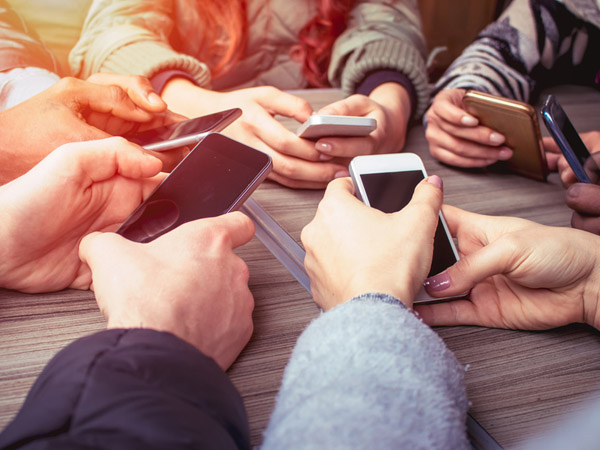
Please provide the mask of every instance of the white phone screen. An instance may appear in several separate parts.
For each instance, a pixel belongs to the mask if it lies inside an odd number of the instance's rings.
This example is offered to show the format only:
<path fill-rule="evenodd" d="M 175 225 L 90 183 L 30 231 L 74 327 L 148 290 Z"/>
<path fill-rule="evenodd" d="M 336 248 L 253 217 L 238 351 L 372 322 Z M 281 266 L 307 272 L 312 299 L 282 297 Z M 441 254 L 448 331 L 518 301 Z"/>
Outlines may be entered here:
<path fill-rule="evenodd" d="M 386 213 L 398 212 L 410 202 L 414 190 L 417 185 L 424 177 L 423 173 L 419 170 L 411 170 L 413 171 L 361 174 L 360 177 L 371 206 Z M 456 258 L 442 224 L 440 221 L 435 233 L 433 259 L 431 268 L 428 276 L 438 274 L 457 262 Z"/>

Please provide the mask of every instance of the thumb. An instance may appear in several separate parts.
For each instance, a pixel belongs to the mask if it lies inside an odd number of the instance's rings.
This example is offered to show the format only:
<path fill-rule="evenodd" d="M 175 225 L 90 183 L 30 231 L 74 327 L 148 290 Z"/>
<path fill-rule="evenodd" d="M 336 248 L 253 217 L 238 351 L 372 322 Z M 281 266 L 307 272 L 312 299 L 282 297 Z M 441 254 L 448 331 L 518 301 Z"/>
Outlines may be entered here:
<path fill-rule="evenodd" d="M 512 265 L 512 252 L 504 240 L 500 239 L 468 255 L 463 256 L 459 261 L 445 271 L 441 273 L 426 279 L 424 285 L 427 292 L 434 297 L 439 297 L 459 295 L 468 292 L 476 285 L 480 282 L 492 276 L 508 272 Z"/>

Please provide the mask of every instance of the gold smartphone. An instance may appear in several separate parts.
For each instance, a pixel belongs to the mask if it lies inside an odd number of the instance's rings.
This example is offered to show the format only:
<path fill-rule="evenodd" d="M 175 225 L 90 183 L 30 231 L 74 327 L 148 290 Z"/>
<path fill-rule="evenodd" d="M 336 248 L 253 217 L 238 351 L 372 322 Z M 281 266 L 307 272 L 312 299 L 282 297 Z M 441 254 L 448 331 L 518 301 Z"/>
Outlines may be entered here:
<path fill-rule="evenodd" d="M 485 93 L 472 90 L 468 90 L 463 98 L 466 111 L 478 119 L 481 124 L 502 134 L 506 137 L 505 145 L 513 149 L 513 156 L 505 162 L 509 168 L 521 174 L 544 182 L 548 174 L 546 159 L 541 140 L 541 136 L 536 111 L 531 105 L 518 101 Z"/>

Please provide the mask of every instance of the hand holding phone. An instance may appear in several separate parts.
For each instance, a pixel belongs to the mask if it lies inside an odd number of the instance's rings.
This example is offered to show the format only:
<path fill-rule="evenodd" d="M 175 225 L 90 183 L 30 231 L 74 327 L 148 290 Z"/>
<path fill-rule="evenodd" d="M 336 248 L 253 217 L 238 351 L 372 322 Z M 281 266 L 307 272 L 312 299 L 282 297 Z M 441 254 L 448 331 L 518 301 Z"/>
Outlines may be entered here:
<path fill-rule="evenodd" d="M 545 155 L 542 145 L 536 111 L 531 105 L 518 101 L 481 92 L 470 90 L 465 93 L 463 100 L 466 111 L 478 119 L 481 124 L 502 134 L 505 138 L 505 145 L 513 149 L 513 156 L 506 161 L 507 166 L 518 173 L 545 182 L 548 173 Z"/>
<path fill-rule="evenodd" d="M 546 98 L 542 110 L 542 116 L 546 127 L 560 149 L 579 182 L 598 184 L 600 170 L 594 158 L 590 158 L 590 153 L 563 109 L 555 97 L 551 95 Z"/>
<path fill-rule="evenodd" d="M 135 242 L 149 242 L 186 222 L 202 218 L 218 216 L 238 209 L 270 172 L 272 164 L 269 156 L 259 151 L 217 133 L 211 133 L 204 138 L 180 163 L 118 229 L 117 233 Z"/>
<path fill-rule="evenodd" d="M 415 188 L 420 181 L 427 177 L 424 166 L 418 155 L 411 153 L 397 153 L 395 154 L 360 156 L 353 159 L 350 165 L 350 174 L 356 188 L 357 196 L 367 205 L 387 213 L 399 211 L 410 202 Z M 440 211 L 438 224 L 435 234 L 434 243 L 433 258 L 428 277 L 440 273 L 458 261 L 458 253 L 448 229 L 443 216 Z M 435 300 L 422 289 L 415 298 L 415 302 Z"/>
<path fill-rule="evenodd" d="M 179 147 L 196 145 L 200 140 L 210 132 L 218 132 L 222 130 L 239 117 L 241 116 L 242 112 L 240 108 L 235 108 L 212 114 L 194 118 L 168 125 L 126 135 L 123 137 L 126 139 L 141 146 L 147 150 L 156 151 L 164 151 Z"/>
<path fill-rule="evenodd" d="M 368 117 L 347 116 L 325 115 L 314 114 L 297 129 L 297 136 L 307 139 L 318 139 L 324 137 L 343 136 L 341 137 L 356 136 L 364 136 L 368 135 L 377 128 L 377 122 L 374 118 Z"/>

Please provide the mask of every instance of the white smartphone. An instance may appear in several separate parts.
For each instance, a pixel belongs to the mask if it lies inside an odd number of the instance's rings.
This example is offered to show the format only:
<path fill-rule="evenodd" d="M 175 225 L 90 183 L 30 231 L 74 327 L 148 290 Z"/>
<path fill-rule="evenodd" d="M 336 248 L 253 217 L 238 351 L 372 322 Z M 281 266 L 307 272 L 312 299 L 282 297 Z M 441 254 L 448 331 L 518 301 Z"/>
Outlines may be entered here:
<path fill-rule="evenodd" d="M 369 134 L 377 128 L 377 123 L 376 119 L 369 117 L 346 116 L 324 115 L 313 115 L 298 128 L 296 134 L 300 137 L 308 139 L 318 139 L 322 137 L 327 137 L 340 136 L 344 137 L 353 136 L 365 136 Z"/>
<path fill-rule="evenodd" d="M 387 213 L 399 211 L 410 202 L 415 186 L 427 176 L 423 163 L 418 155 L 411 153 L 396 153 L 392 154 L 357 156 L 351 162 L 349 170 L 356 189 L 357 197 L 367 205 Z M 433 259 L 428 277 L 440 273 L 458 261 L 459 256 L 443 216 L 440 211 L 438 226 L 435 233 Z M 425 302 L 441 299 L 430 297 L 422 287 L 415 298 L 415 302 Z"/>

